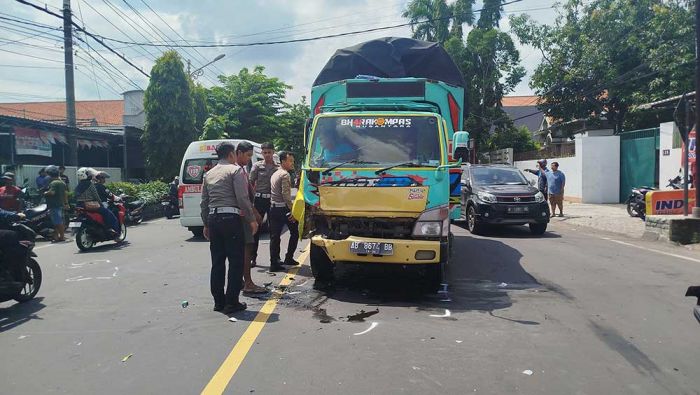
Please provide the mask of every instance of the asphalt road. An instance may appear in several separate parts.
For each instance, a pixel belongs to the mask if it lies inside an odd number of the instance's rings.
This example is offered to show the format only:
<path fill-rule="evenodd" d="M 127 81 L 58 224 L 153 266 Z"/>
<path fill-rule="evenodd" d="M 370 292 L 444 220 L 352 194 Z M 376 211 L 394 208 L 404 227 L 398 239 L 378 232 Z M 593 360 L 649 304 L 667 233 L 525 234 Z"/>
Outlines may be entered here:
<path fill-rule="evenodd" d="M 700 327 L 692 316 L 693 299 L 683 297 L 687 285 L 700 284 L 700 254 L 680 248 L 626 239 L 560 223 L 554 224 L 544 238 L 531 238 L 526 228 L 513 228 L 485 237 L 472 237 L 463 229 L 455 228 L 456 244 L 450 271 L 449 303 L 420 293 L 419 279 L 401 270 L 386 272 L 355 267 L 340 268 L 338 290 L 331 295 L 313 291 L 308 265 L 288 277 L 280 300 L 244 298 L 250 310 L 235 315 L 236 323 L 213 311 L 208 288 L 208 243 L 195 240 L 176 221 L 159 220 L 128 229 L 127 245 L 107 244 L 91 253 L 79 253 L 74 243 L 58 244 L 39 243 L 37 251 L 45 279 L 37 299 L 24 305 L 0 303 L 1 392 L 11 394 L 177 394 L 214 393 L 221 387 L 229 394 L 432 394 L 700 394 Z M 279 284 L 285 274 L 269 275 L 262 267 L 254 270 L 255 282 Z M 262 242 L 260 263 L 265 266 L 267 242 Z"/>

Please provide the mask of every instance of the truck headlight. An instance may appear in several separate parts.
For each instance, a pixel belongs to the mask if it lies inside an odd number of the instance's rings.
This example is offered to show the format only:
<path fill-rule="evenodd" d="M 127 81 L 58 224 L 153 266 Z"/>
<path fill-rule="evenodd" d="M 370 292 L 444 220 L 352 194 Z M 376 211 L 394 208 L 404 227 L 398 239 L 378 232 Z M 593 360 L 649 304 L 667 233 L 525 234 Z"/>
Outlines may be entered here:
<path fill-rule="evenodd" d="M 540 203 L 544 202 L 545 200 L 544 194 L 541 192 L 537 192 L 537 194 L 535 196 L 535 202 Z"/>
<path fill-rule="evenodd" d="M 486 192 L 477 192 L 476 197 L 480 200 L 487 203 L 495 203 L 498 201 L 497 200 L 496 196 L 490 193 Z"/>
<path fill-rule="evenodd" d="M 424 211 L 418 219 L 413 228 L 413 236 L 420 237 L 439 237 L 448 231 L 449 223 L 449 210 L 448 206 L 442 206 L 437 208 Z"/>

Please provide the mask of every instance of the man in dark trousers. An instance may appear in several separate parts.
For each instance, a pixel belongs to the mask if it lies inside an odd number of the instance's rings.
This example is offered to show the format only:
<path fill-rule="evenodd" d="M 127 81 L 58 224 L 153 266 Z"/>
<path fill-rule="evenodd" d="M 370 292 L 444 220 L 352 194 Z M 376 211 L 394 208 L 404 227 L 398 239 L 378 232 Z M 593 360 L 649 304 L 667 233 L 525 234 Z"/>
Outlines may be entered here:
<path fill-rule="evenodd" d="M 262 154 L 264 159 L 253 164 L 250 174 L 250 182 L 254 189 L 254 205 L 262 220 L 267 214 L 269 216 L 271 193 L 271 177 L 276 172 L 279 167 L 274 161 L 274 145 L 270 142 L 261 144 Z M 255 234 L 252 256 L 251 268 L 256 266 L 257 253 L 259 245 L 259 238 L 260 232 Z"/>
<path fill-rule="evenodd" d="M 537 161 L 537 170 L 528 169 L 524 170 L 538 177 L 538 190 L 545 196 L 545 201 L 548 200 L 548 183 L 547 174 L 549 171 L 547 168 L 547 159 L 542 159 Z"/>
<path fill-rule="evenodd" d="M 271 177 L 271 207 L 269 216 L 270 220 L 270 271 L 273 272 L 285 270 L 282 265 L 300 265 L 294 258 L 294 253 L 297 247 L 299 235 L 297 223 L 291 214 L 292 205 L 291 192 L 291 178 L 289 172 L 294 169 L 294 155 L 290 152 L 282 151 L 279 153 L 280 167 Z M 280 240 L 283 227 L 287 226 L 290 234 L 286 256 L 283 262 L 280 261 Z"/>
<path fill-rule="evenodd" d="M 204 223 L 204 236 L 209 240 L 212 265 L 210 281 L 211 291 L 214 301 L 214 310 L 228 314 L 246 309 L 246 304 L 239 301 L 242 283 L 244 256 L 244 226 L 250 226 L 253 234 L 257 232 L 258 225 L 248 193 L 248 180 L 242 168 L 236 164 L 235 146 L 229 142 L 222 142 L 215 149 L 220 162 L 204 175 L 202 187 L 201 216 Z M 229 262 L 227 280 L 226 277 L 226 261 L 227 257 Z M 223 286 L 227 283 L 225 293 Z"/>

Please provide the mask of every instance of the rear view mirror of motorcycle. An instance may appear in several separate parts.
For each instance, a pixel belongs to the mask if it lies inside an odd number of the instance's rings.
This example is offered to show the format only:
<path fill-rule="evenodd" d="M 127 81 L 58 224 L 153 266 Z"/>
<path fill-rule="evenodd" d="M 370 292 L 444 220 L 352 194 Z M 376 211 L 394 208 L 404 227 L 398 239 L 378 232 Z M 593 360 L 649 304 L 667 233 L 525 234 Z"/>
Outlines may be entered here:
<path fill-rule="evenodd" d="M 698 298 L 696 303 L 697 303 L 693 310 L 694 316 L 699 323 L 700 323 L 700 286 L 689 286 L 685 295 L 685 296 L 694 297 Z"/>

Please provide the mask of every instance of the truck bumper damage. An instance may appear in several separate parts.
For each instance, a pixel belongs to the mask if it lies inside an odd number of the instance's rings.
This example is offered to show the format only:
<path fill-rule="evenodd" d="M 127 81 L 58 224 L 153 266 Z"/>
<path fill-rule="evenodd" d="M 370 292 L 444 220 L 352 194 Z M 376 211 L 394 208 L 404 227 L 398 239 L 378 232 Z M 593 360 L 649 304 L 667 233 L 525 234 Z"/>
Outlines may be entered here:
<path fill-rule="evenodd" d="M 333 262 L 376 263 L 412 265 L 437 264 L 441 262 L 441 258 L 446 258 L 447 252 L 447 243 L 436 240 L 392 239 L 349 236 L 344 239 L 329 239 L 320 235 L 316 235 L 311 237 L 311 242 L 316 246 L 323 247 L 329 259 Z M 386 255 L 358 254 L 351 251 L 352 242 L 392 243 L 393 248 L 393 255 Z"/>

